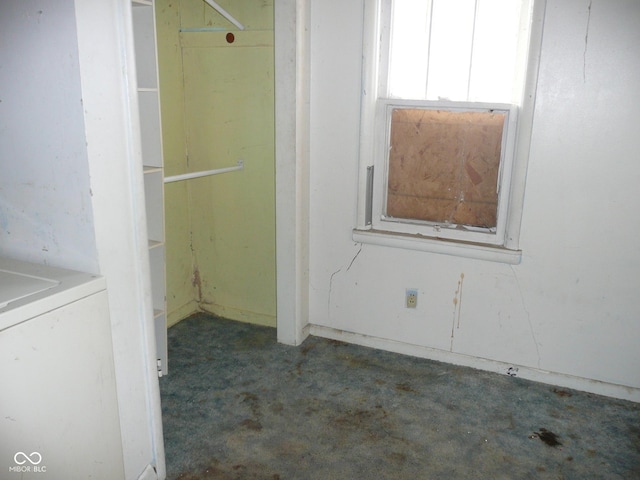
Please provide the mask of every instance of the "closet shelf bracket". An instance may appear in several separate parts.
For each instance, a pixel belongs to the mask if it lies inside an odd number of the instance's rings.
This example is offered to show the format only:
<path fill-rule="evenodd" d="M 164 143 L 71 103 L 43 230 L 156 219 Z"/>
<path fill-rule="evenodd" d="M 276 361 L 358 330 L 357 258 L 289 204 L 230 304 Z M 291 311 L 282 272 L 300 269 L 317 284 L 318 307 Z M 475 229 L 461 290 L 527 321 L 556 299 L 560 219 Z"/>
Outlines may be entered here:
<path fill-rule="evenodd" d="M 236 166 L 210 170 L 170 176 L 164 178 L 164 183 L 170 183 L 185 180 L 208 176 L 220 174 L 244 169 L 244 164 L 243 160 L 238 160 Z"/>

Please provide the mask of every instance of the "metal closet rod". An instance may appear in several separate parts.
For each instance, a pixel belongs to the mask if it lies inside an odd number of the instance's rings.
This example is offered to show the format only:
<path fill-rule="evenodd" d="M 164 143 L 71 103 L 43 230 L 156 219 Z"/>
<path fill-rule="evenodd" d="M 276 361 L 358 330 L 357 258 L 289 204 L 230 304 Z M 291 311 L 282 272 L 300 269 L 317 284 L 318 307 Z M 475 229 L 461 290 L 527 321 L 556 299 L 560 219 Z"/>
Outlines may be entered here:
<path fill-rule="evenodd" d="M 164 183 L 169 183 L 202 177 L 215 175 L 244 169 L 244 164 L 243 160 L 238 160 L 236 166 L 210 170 L 197 172 L 189 173 L 166 177 L 164 179 Z"/>
<path fill-rule="evenodd" d="M 223 8 L 219 4 L 212 0 L 203 0 L 208 4 L 217 11 L 225 18 L 241 30 L 245 29 L 244 25 L 237 20 Z"/>

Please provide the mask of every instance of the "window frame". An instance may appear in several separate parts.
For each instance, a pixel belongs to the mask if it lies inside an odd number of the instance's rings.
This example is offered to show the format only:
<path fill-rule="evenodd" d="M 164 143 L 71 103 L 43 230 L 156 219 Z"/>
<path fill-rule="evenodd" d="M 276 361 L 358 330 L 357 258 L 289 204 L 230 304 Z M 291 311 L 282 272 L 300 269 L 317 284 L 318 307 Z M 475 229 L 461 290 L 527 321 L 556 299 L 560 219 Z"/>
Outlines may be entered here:
<path fill-rule="evenodd" d="M 402 100 L 388 97 L 386 81 L 380 74 L 388 69 L 389 10 L 392 0 L 364 0 L 363 70 L 361 106 L 359 189 L 356 225 L 353 231 L 353 239 L 358 242 L 390 246 L 415 250 L 429 251 L 515 264 L 520 263 L 519 237 L 527 166 L 528 162 L 543 25 L 546 0 L 532 0 L 531 11 L 530 35 L 525 57 L 526 68 L 520 106 L 488 103 L 413 100 Z M 386 120 L 387 111 L 395 105 L 449 109 L 464 108 L 508 108 L 509 114 L 505 127 L 507 141 L 503 155 L 510 154 L 512 159 L 502 164 L 499 185 L 498 224 L 494 232 L 482 232 L 471 227 L 461 228 L 446 228 L 437 225 L 385 219 L 383 214 L 386 203 L 387 150 L 389 124 Z"/>
<path fill-rule="evenodd" d="M 388 99 L 379 99 L 375 130 L 384 130 L 377 137 L 376 153 L 374 159 L 374 181 L 372 204 L 372 228 L 378 230 L 399 233 L 418 235 L 445 240 L 474 242 L 490 245 L 502 245 L 506 226 L 509 187 L 511 182 L 512 161 L 505 161 L 512 158 L 515 146 L 515 136 L 517 124 L 517 107 L 513 105 L 492 103 L 404 100 Z M 500 111 L 506 114 L 502 142 L 500 168 L 498 176 L 498 186 L 497 225 L 493 229 L 426 221 L 388 217 L 385 212 L 387 203 L 389 166 L 387 146 L 390 144 L 391 112 L 396 108 L 436 109 L 450 111 Z"/>

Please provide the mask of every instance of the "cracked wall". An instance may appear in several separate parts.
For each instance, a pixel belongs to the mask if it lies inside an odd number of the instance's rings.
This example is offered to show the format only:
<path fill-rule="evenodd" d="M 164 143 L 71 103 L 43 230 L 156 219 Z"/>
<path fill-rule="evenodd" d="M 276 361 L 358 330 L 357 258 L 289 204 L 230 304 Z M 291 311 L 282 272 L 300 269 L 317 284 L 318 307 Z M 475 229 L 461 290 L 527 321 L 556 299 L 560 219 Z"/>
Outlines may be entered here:
<path fill-rule="evenodd" d="M 637 87 L 640 71 L 640 3 L 561 0 L 547 3 L 521 238 L 522 262 L 518 266 L 390 247 L 353 244 L 351 233 L 357 215 L 362 16 L 360 5 L 334 1 L 313 3 L 311 117 L 310 320 L 318 332 L 348 335 L 372 345 L 456 361 L 469 360 L 475 367 L 498 361 L 503 373 L 520 376 L 533 371 L 566 379 L 583 379 L 582 387 L 597 388 L 607 385 L 640 400 L 640 352 L 635 344 L 640 332 L 640 304 L 638 300 L 640 259 L 640 222 L 629 222 L 628 212 L 640 203 L 640 164 L 636 160 L 640 145 L 636 122 L 640 93 Z M 406 309 L 404 302 L 406 288 L 417 288 L 419 295 L 417 309 Z"/>

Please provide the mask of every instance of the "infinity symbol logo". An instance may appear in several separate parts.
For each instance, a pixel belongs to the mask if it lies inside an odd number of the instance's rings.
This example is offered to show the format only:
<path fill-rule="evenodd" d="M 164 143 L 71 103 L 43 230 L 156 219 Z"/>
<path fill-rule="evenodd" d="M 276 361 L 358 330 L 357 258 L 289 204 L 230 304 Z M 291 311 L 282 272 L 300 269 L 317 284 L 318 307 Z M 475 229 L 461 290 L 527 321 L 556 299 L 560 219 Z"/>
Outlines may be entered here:
<path fill-rule="evenodd" d="M 37 452 L 33 452 L 29 455 L 27 455 L 23 452 L 17 452 L 14 456 L 14 460 L 17 465 L 22 465 L 28 461 L 33 465 L 38 465 L 42 460 L 42 456 Z M 22 457 L 22 461 L 17 460 Z"/>

